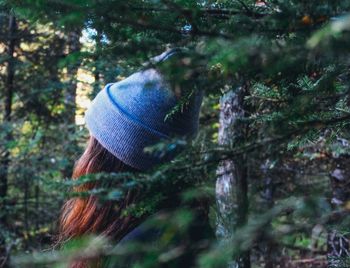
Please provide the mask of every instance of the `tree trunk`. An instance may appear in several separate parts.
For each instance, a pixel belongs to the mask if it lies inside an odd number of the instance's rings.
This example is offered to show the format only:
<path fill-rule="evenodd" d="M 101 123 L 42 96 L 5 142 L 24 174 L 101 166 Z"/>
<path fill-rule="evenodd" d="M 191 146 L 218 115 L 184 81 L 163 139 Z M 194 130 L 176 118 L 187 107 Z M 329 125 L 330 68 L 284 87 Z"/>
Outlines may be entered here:
<path fill-rule="evenodd" d="M 93 92 L 93 96 L 96 96 L 100 90 L 100 75 L 99 58 L 100 58 L 99 55 L 101 52 L 101 45 L 102 35 L 100 30 L 97 30 L 96 45 L 96 49 L 94 58 L 95 64 L 95 68 L 93 73 L 95 82 L 94 80 Z"/>
<path fill-rule="evenodd" d="M 264 181 L 264 189 L 262 193 L 261 194 L 262 199 L 264 200 L 267 208 L 270 209 L 273 207 L 273 199 L 274 189 L 273 180 L 270 174 L 269 173 L 269 167 L 270 161 L 268 158 L 265 163 L 261 166 L 262 173 L 264 177 L 263 179 Z M 274 263 L 274 253 L 277 249 L 274 244 L 270 239 L 266 239 L 268 240 L 263 243 L 261 243 L 263 247 L 263 256 L 264 260 L 265 268 L 272 268 L 275 266 Z"/>
<path fill-rule="evenodd" d="M 345 155 L 335 159 L 334 167 L 330 175 L 333 196 L 331 202 L 335 209 L 338 209 L 347 204 L 350 200 L 350 191 L 349 187 L 350 179 L 350 157 Z M 328 268 L 335 268 L 348 267 L 350 260 L 350 237 L 347 230 L 342 230 L 334 229 L 329 232 L 327 242 L 327 250 Z M 339 224 L 339 219 L 334 222 L 335 225 Z"/>
<path fill-rule="evenodd" d="M 76 60 L 76 58 L 72 57 L 74 59 L 71 63 L 70 61 L 67 69 L 69 80 L 68 84 L 64 93 L 64 101 L 66 107 L 64 117 L 64 126 L 67 137 L 73 137 L 70 135 L 75 133 L 76 100 L 77 87 L 78 83 L 77 78 L 78 71 L 80 64 L 80 60 Z M 81 31 L 79 29 L 75 29 L 67 34 L 67 44 L 69 55 L 77 55 L 81 48 L 81 45 L 79 40 Z M 64 147 L 67 155 L 71 156 L 75 155 L 77 149 L 77 145 L 75 140 L 71 139 L 67 139 L 67 142 Z M 70 177 L 73 166 L 73 159 L 69 159 L 68 162 L 69 163 L 62 171 L 62 175 L 65 177 Z"/>
<path fill-rule="evenodd" d="M 76 103 L 77 80 L 77 73 L 80 65 L 80 61 L 79 61 L 69 63 L 67 70 L 69 78 L 69 82 L 65 94 L 66 114 L 67 123 L 75 125 Z M 80 36 L 80 29 L 76 29 L 68 33 L 67 39 L 67 43 L 69 54 L 76 53 L 80 51 L 81 45 L 79 40 Z"/>
<path fill-rule="evenodd" d="M 14 37 L 16 33 L 16 18 L 12 15 L 9 16 L 8 37 L 7 54 L 8 58 L 7 63 L 7 75 L 5 83 L 4 106 L 4 113 L 3 117 L 5 126 L 8 125 L 8 132 L 5 139 L 5 148 L 3 154 L 1 158 L 0 173 L 0 191 L 1 207 L 1 211 L 6 211 L 6 200 L 8 188 L 8 170 L 10 162 L 10 153 L 8 149 L 6 149 L 6 145 L 12 138 L 10 127 L 11 118 L 12 114 L 12 101 L 14 90 L 14 75 L 15 71 L 14 66 L 14 52 L 16 43 Z M 0 217 L 0 223 L 5 225 L 6 221 L 6 213 L 2 213 Z"/>
<path fill-rule="evenodd" d="M 36 179 L 34 191 L 35 193 L 34 192 L 35 200 L 35 204 L 34 208 L 36 213 L 37 213 L 37 216 L 35 218 L 35 229 L 38 230 L 39 228 L 40 221 L 39 220 L 39 205 L 40 189 L 38 181 Z"/>
<path fill-rule="evenodd" d="M 10 162 L 10 151 L 6 148 L 6 144 L 12 140 L 12 133 L 10 124 L 12 115 L 12 101 L 14 90 L 14 77 L 15 69 L 14 54 L 16 43 L 15 37 L 17 26 L 16 19 L 13 15 L 9 15 L 8 33 L 7 56 L 8 57 L 7 64 L 7 71 L 5 84 L 4 101 L 4 111 L 3 118 L 5 127 L 8 127 L 7 132 L 5 136 L 5 143 L 4 150 L 1 156 L 0 163 L 0 228 L 4 228 L 7 224 L 7 214 L 6 201 L 8 189 L 8 173 Z M 8 261 L 10 248 L 3 242 L 5 241 L 0 241 L 0 267 L 8 267 Z"/>
<path fill-rule="evenodd" d="M 231 238 L 235 230 L 246 223 L 248 212 L 248 197 L 247 170 L 244 157 L 243 155 L 238 158 L 225 160 L 220 163 L 217 172 L 218 176 L 216 186 L 216 192 L 218 208 L 217 231 L 217 235 L 219 239 L 226 239 Z M 243 100 L 245 92 L 244 88 L 240 87 L 235 91 L 230 91 L 225 94 L 220 101 L 220 111 L 219 144 L 223 146 L 232 146 L 234 142 L 242 139 L 243 135 L 242 128 L 238 127 L 239 123 L 238 119 L 244 117 Z M 250 256 L 249 252 L 244 252 L 239 258 L 235 258 L 229 265 L 229 267 L 250 268 Z"/>

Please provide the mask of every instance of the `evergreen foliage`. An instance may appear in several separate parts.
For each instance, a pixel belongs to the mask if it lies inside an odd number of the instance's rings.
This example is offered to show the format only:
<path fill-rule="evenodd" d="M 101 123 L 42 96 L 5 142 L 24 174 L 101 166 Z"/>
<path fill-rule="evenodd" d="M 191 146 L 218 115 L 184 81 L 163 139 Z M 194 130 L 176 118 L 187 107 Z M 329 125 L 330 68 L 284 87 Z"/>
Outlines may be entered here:
<path fill-rule="evenodd" d="M 349 56 L 350 2 L 339 0 L 304 1 L 300 0 L 236 0 L 232 1 L 138 0 L 124 1 L 98 0 L 1 0 L 0 5 L 0 157 L 0 267 L 63 267 L 73 258 L 105 256 L 107 267 L 118 267 L 131 255 L 140 259 L 134 267 L 172 267 L 172 261 L 187 251 L 178 235 L 192 236 L 191 222 L 196 212 L 194 204 L 210 202 L 210 223 L 221 238 L 204 240 L 205 244 L 192 245 L 197 267 L 244 267 L 349 267 L 349 247 L 350 171 L 348 167 L 350 162 Z M 185 47 L 189 52 L 179 60 L 160 67 L 170 78 L 175 89 L 186 90 L 181 105 L 185 105 L 192 89 L 205 91 L 198 136 L 192 141 L 178 139 L 156 145 L 146 150 L 165 150 L 184 149 L 174 160 L 144 174 L 128 173 L 88 175 L 73 181 L 68 179 L 75 160 L 83 150 L 88 133 L 77 121 L 83 109 L 75 104 L 80 91 L 92 99 L 105 84 L 119 80 L 137 70 L 153 56 L 173 47 Z M 120 200 L 128 190 L 142 192 L 138 201 L 125 211 L 143 219 L 162 210 L 164 202 L 174 201 L 175 207 L 163 218 L 149 217 L 149 224 L 164 227 L 168 235 L 157 245 L 116 245 L 102 237 L 86 237 L 68 243 L 62 251 L 42 251 L 53 246 L 57 219 L 63 200 L 77 194 L 68 190 L 91 181 L 99 181 L 99 187 L 79 195 L 97 195 L 102 202 Z M 232 190 L 229 211 L 220 216 L 215 197 L 215 183 L 220 174 L 218 166 L 232 160 L 230 173 L 237 175 L 237 187 Z M 220 103 L 236 95 L 237 103 L 231 103 L 235 113 L 225 115 L 233 122 L 225 131 L 224 143 L 219 131 Z M 217 226 L 221 218 L 226 234 Z M 169 117 L 178 110 L 180 106 L 169 113 Z"/>

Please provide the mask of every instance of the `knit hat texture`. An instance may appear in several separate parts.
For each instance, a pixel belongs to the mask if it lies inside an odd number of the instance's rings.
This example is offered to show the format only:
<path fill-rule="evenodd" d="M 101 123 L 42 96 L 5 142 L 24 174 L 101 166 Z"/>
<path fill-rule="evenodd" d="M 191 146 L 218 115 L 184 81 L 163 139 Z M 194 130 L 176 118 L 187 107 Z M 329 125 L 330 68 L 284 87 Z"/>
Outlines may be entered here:
<path fill-rule="evenodd" d="M 107 84 L 104 89 L 99 92 L 93 101 L 90 107 L 85 114 L 85 120 L 91 135 L 97 139 L 99 143 L 120 160 L 126 164 L 139 170 L 146 170 L 163 161 L 158 154 L 145 152 L 144 148 L 175 136 L 187 136 L 195 134 L 198 129 L 198 120 L 202 97 L 202 92 L 196 91 L 191 98 L 189 104 L 175 112 L 176 113 L 166 120 L 167 115 L 179 104 L 179 99 L 175 94 L 166 78 L 156 68 L 152 67 L 135 73 L 119 82 Z M 177 49 L 165 52 L 154 58 L 155 63 L 163 62 L 177 54 Z"/>

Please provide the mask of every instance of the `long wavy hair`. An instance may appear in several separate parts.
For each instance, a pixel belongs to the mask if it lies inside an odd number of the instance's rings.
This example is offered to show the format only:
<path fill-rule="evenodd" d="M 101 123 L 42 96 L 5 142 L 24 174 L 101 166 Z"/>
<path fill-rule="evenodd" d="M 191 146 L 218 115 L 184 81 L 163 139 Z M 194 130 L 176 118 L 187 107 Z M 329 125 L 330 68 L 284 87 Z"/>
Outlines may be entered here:
<path fill-rule="evenodd" d="M 58 245 L 63 245 L 69 240 L 81 237 L 88 234 L 92 234 L 105 237 L 117 243 L 119 241 L 143 221 L 147 215 L 140 217 L 136 217 L 130 214 L 122 213 L 124 209 L 135 203 L 141 198 L 141 194 L 136 190 L 126 192 L 123 199 L 118 201 L 105 201 L 102 203 L 98 196 L 92 195 L 81 197 L 75 197 L 68 200 L 63 206 L 59 223 Z M 76 179 L 84 175 L 104 172 L 108 173 L 113 172 L 137 172 L 138 170 L 126 165 L 107 150 L 91 135 L 85 151 L 75 165 L 73 172 L 72 178 Z M 196 219 L 189 230 L 191 240 L 190 245 L 202 239 L 215 237 L 214 236 L 208 224 L 208 219 L 209 199 L 205 198 L 201 198 L 189 205 L 196 210 Z M 74 260 L 69 267 L 72 268 L 103 267 L 103 258 L 96 257 L 87 260 L 81 259 Z M 165 199 L 161 207 L 168 208 L 174 207 L 180 202 L 176 193 L 173 193 Z M 74 192 L 84 192 L 101 186 L 96 182 L 90 182 L 74 188 Z M 187 255 L 193 254 L 189 249 Z M 103 187 L 109 187 L 104 182 Z"/>
<path fill-rule="evenodd" d="M 62 245 L 72 239 L 80 237 L 87 234 L 93 234 L 105 236 L 114 241 L 118 241 L 124 237 L 127 233 L 138 225 L 142 219 L 134 217 L 131 215 L 121 215 L 121 212 L 130 205 L 135 202 L 137 196 L 137 192 L 128 192 L 122 200 L 116 204 L 115 201 L 107 201 L 102 204 L 97 196 L 91 195 L 87 197 L 75 197 L 68 200 L 63 206 L 59 223 L 58 245 Z M 122 162 L 107 150 L 91 135 L 85 151 L 75 165 L 73 172 L 72 178 L 76 179 L 84 175 L 105 172 L 122 172 L 137 171 Z M 98 261 L 77 260 L 70 264 L 71 268 L 99 267 Z M 74 192 L 83 192 L 100 186 L 95 182 L 90 182 L 74 188 Z"/>

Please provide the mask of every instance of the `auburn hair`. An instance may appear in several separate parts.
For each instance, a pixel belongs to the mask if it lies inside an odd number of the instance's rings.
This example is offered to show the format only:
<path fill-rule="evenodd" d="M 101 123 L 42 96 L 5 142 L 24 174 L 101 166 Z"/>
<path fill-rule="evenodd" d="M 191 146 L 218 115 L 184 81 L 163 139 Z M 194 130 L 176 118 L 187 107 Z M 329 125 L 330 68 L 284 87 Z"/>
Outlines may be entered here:
<path fill-rule="evenodd" d="M 78 238 L 87 234 L 93 234 L 105 236 L 115 241 L 122 239 L 127 233 L 138 225 L 143 220 L 129 215 L 121 215 L 122 211 L 130 205 L 135 202 L 138 193 L 129 191 L 121 201 L 105 201 L 102 204 L 97 196 L 91 195 L 84 197 L 75 197 L 68 200 L 63 206 L 59 222 L 58 244 L 62 245 L 71 239 Z M 85 175 L 103 172 L 127 172 L 136 170 L 125 164 L 113 155 L 107 150 L 91 135 L 85 151 L 76 163 L 74 167 L 72 178 L 75 179 Z M 69 265 L 73 268 L 100 267 L 97 260 L 90 261 L 84 260 L 77 260 Z M 99 187 L 98 182 L 90 182 L 72 189 L 76 192 L 84 192 Z"/>
<path fill-rule="evenodd" d="M 137 217 L 130 214 L 122 213 L 124 209 L 137 202 L 141 198 L 141 193 L 137 190 L 129 190 L 120 201 L 107 201 L 101 202 L 97 195 L 90 195 L 86 197 L 75 197 L 68 200 L 63 206 L 59 223 L 58 245 L 63 245 L 69 240 L 81 237 L 88 234 L 93 234 L 106 237 L 113 241 L 118 242 L 127 234 L 140 224 L 144 220 L 147 215 L 141 217 Z M 136 172 L 139 171 L 125 164 L 113 155 L 107 150 L 91 135 L 85 151 L 75 165 L 73 172 L 72 178 L 76 179 L 84 175 L 104 172 L 108 173 L 113 172 Z M 188 244 L 191 245 L 200 240 L 206 238 L 212 239 L 214 235 L 209 225 L 208 212 L 209 206 L 208 199 L 204 197 L 188 205 L 193 208 L 196 216 L 189 230 L 191 242 Z M 77 259 L 73 260 L 69 267 L 72 268 L 103 267 L 103 259 L 98 257 L 92 257 L 88 259 Z M 174 207 L 180 202 L 176 193 L 173 193 L 165 199 L 161 207 L 169 208 Z M 74 188 L 74 192 L 83 192 L 102 186 L 95 182 L 89 182 Z M 187 257 L 194 253 L 193 249 L 186 251 Z M 103 182 L 103 187 L 109 187 L 108 183 Z"/>

